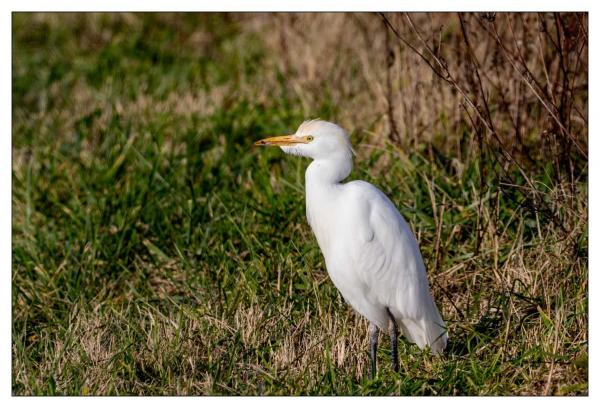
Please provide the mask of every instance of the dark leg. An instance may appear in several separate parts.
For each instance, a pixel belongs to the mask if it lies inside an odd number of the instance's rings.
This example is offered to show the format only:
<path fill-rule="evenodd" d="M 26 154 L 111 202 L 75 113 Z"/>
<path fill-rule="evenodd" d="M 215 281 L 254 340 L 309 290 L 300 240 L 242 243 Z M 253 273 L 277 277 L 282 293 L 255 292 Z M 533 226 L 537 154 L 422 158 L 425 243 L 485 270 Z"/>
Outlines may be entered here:
<path fill-rule="evenodd" d="M 376 374 L 376 357 L 378 342 L 378 337 L 379 331 L 378 327 L 374 324 L 370 322 L 369 327 L 370 348 L 369 350 L 371 361 L 371 376 L 370 374 L 371 379 L 374 379 Z"/>
<path fill-rule="evenodd" d="M 387 309 L 388 314 L 392 323 L 392 329 L 390 330 L 391 344 L 391 353 L 393 364 L 393 368 L 395 372 L 399 372 L 398 354 L 397 347 L 397 340 L 398 330 L 397 323 L 395 318 L 388 308 Z"/>

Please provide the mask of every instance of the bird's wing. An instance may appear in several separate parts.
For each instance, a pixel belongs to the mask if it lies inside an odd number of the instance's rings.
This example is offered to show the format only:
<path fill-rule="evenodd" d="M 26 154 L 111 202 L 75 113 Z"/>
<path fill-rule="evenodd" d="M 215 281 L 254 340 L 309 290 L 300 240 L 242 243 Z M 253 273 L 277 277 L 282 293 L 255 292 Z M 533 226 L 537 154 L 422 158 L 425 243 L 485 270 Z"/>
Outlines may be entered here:
<path fill-rule="evenodd" d="M 423 327 L 423 331 L 431 331 L 430 336 L 426 333 L 414 333 L 413 342 L 431 344 L 440 333 L 439 326 L 444 324 L 430 293 L 427 275 L 416 240 L 408 225 L 391 201 L 380 191 L 369 183 L 357 181 L 349 183 L 349 196 L 346 201 L 353 214 L 345 216 L 354 225 L 355 237 L 346 241 L 352 243 L 349 249 L 350 257 L 355 273 L 370 292 L 369 296 L 375 297 L 379 303 L 387 307 L 401 323 L 405 321 L 408 326 L 415 322 L 424 322 L 420 325 L 430 324 L 436 327 Z M 406 327 L 402 329 L 409 338 L 411 333 L 419 330 Z"/>
<path fill-rule="evenodd" d="M 381 303 L 388 305 L 398 302 L 396 293 L 399 289 L 404 293 L 413 293 L 417 297 L 428 295 L 428 287 L 426 273 L 416 241 L 410 229 L 391 201 L 381 192 L 373 186 L 365 182 L 352 182 L 353 194 L 347 199 L 348 206 L 356 213 L 346 217 L 353 225 L 355 232 L 351 254 L 357 270 L 365 284 L 375 293 Z M 414 318 L 418 317 L 418 310 L 413 310 L 412 305 L 422 302 L 409 302 L 400 310 L 403 314 Z"/>

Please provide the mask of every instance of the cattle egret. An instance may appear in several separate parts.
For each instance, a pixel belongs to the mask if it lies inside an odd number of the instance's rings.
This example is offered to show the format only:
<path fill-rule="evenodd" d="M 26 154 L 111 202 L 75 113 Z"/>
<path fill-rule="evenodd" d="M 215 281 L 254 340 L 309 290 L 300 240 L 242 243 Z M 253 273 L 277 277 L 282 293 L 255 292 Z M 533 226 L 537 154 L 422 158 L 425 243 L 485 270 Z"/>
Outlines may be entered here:
<path fill-rule="evenodd" d="M 313 159 L 305 172 L 306 216 L 323 254 L 329 276 L 344 298 L 355 310 L 369 321 L 371 379 L 376 375 L 376 357 L 379 329 L 386 331 L 389 327 L 393 368 L 398 372 L 397 339 L 398 331 L 422 349 L 428 345 L 433 353 L 438 354 L 445 348 L 448 338 L 444 322 L 431 295 L 426 271 L 417 242 L 407 223 L 387 196 L 374 186 L 364 181 L 341 182 L 351 173 L 353 150 L 347 133 L 338 125 L 320 120 L 311 120 L 303 122 L 294 135 L 269 137 L 255 142 L 260 146 L 279 146 L 285 153 Z"/>

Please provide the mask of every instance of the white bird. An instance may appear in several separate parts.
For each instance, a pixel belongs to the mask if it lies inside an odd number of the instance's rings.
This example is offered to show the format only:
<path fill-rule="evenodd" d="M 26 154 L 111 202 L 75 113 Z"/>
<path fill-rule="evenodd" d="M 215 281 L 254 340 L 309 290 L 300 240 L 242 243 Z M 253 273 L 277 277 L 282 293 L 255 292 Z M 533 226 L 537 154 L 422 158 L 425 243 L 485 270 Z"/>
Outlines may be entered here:
<path fill-rule="evenodd" d="M 422 350 L 428 345 L 433 353 L 440 354 L 446 346 L 448 337 L 445 325 L 431 295 L 426 271 L 417 242 L 407 223 L 387 196 L 374 186 L 364 181 L 341 182 L 351 174 L 354 153 L 347 133 L 338 125 L 320 120 L 312 120 L 303 122 L 293 135 L 271 137 L 257 141 L 255 145 L 268 146 L 279 146 L 285 153 L 313 159 L 305 172 L 306 216 L 323 254 L 329 276 L 347 303 L 370 322 L 369 326 L 371 369 L 371 378 L 376 374 L 376 357 L 379 329 L 387 330 L 391 323 L 390 333 L 394 371 L 398 371 L 397 340 L 398 329 L 410 342 L 416 343 Z"/>

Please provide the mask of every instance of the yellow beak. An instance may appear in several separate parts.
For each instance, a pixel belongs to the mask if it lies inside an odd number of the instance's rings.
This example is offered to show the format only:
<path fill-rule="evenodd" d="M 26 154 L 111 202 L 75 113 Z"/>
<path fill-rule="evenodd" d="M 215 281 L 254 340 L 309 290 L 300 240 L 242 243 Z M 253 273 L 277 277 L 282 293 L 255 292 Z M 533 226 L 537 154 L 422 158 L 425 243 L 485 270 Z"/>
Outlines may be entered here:
<path fill-rule="evenodd" d="M 293 135 L 287 135 L 283 136 L 278 136 L 270 137 L 256 141 L 254 145 L 263 146 L 289 146 L 297 144 L 304 144 L 308 143 L 305 137 Z"/>

